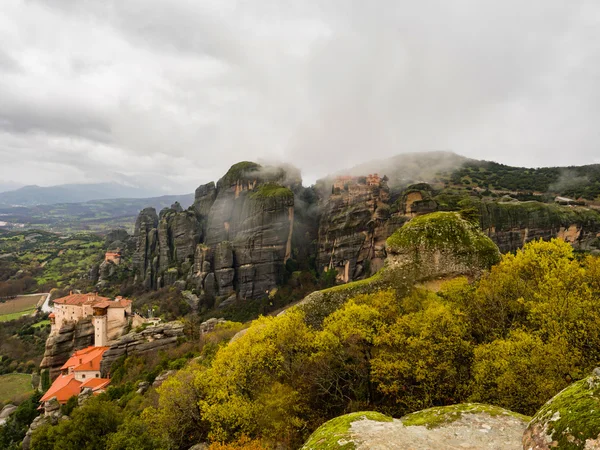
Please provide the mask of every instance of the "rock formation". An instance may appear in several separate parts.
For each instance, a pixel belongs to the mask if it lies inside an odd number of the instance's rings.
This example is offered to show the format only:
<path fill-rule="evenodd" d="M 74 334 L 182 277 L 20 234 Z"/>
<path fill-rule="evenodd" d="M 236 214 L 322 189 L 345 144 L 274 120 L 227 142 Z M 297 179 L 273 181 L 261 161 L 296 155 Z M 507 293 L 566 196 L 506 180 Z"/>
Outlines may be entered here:
<path fill-rule="evenodd" d="M 53 398 L 45 402 L 43 406 L 44 413 L 36 417 L 30 425 L 28 430 L 22 443 L 23 450 L 29 450 L 31 447 L 31 436 L 34 431 L 44 425 L 57 425 L 60 420 L 68 420 L 68 416 L 63 415 L 60 410 L 60 405 L 54 396 Z"/>
<path fill-rule="evenodd" d="M 285 280 L 286 270 L 313 269 L 318 273 L 335 269 L 338 282 L 347 282 L 367 277 L 380 270 L 386 257 L 385 243 L 394 231 L 410 220 L 432 212 L 457 209 L 470 210 L 478 217 L 480 227 L 502 252 L 514 251 L 533 239 L 561 237 L 581 249 L 600 249 L 600 212 L 588 208 L 530 202 L 487 200 L 436 191 L 428 183 L 419 183 L 390 191 L 386 176 L 341 177 L 319 181 L 315 188 L 303 188 L 297 170 L 290 168 L 264 167 L 247 161 L 233 165 L 216 184 L 212 182 L 198 187 L 193 205 L 185 211 L 177 204 L 158 213 L 152 208 L 144 209 L 136 220 L 132 265 L 136 282 L 151 290 L 171 285 L 197 295 L 199 308 L 223 307 L 240 300 L 262 298 Z M 110 275 L 110 268 L 98 268 L 100 278 Z"/>
<path fill-rule="evenodd" d="M 390 197 L 385 176 L 382 180 L 376 174 L 368 177 L 338 177 L 333 183 L 331 194 L 322 197 L 320 205 L 321 218 L 318 233 L 317 268 L 320 271 L 333 269 L 337 271 L 338 281 L 347 282 L 374 273 L 382 267 L 385 256 L 385 240 L 394 230 L 405 222 L 408 218 L 390 215 Z"/>
<path fill-rule="evenodd" d="M 395 231 L 387 240 L 386 245 L 387 256 L 383 269 L 370 278 L 311 293 L 298 304 L 303 309 L 307 322 L 317 326 L 328 315 L 337 309 L 348 299 L 354 296 L 393 286 L 396 291 L 403 290 L 407 293 L 416 282 L 445 277 L 453 277 L 461 275 L 477 275 L 500 260 L 500 253 L 497 246 L 473 224 L 455 212 L 437 212 L 414 218 Z"/>
<path fill-rule="evenodd" d="M 414 218 L 392 234 L 387 241 L 387 248 L 389 255 L 387 263 L 392 268 L 413 274 L 412 278 L 418 281 L 436 277 L 452 276 L 477 273 L 490 268 L 494 264 L 500 261 L 500 253 L 497 246 L 473 224 L 455 212 L 436 212 Z"/>
<path fill-rule="evenodd" d="M 395 419 L 376 412 L 361 412 L 344 415 L 326 422 L 309 437 L 302 450 L 330 449 L 341 448 L 371 449 L 375 448 L 423 450 L 448 448 L 513 450 L 519 447 L 522 435 L 529 418 L 498 407 L 478 404 L 461 404 L 451 406 L 434 408 L 410 414 L 400 419 Z"/>
<path fill-rule="evenodd" d="M 183 324 L 179 322 L 171 322 L 148 327 L 138 332 L 134 331 L 123 336 L 106 351 L 103 355 L 100 368 L 102 377 L 108 377 L 111 365 L 121 356 L 142 355 L 152 352 L 169 348 L 176 345 L 178 341 L 183 335 Z"/>
<path fill-rule="evenodd" d="M 198 295 L 201 306 L 211 307 L 222 302 L 264 297 L 271 290 L 283 281 L 286 261 L 292 256 L 292 241 L 295 221 L 293 189 L 302 189 L 299 178 L 294 170 L 264 167 L 254 163 L 242 162 L 233 166 L 217 184 L 209 183 L 196 189 L 194 204 L 185 212 L 175 205 L 156 214 L 154 209 L 144 209 L 137 219 L 134 237 L 136 249 L 133 258 L 134 271 L 137 282 L 153 289 L 172 285 L 177 281 Z"/>
<path fill-rule="evenodd" d="M 563 449 L 600 449 L 600 369 L 596 368 L 590 376 L 572 384 L 559 393 L 549 401 L 535 414 L 523 436 L 523 450 L 547 450 L 556 448 Z"/>
<path fill-rule="evenodd" d="M 60 373 L 60 368 L 69 358 L 74 351 L 82 349 L 89 346 L 94 345 L 94 327 L 90 318 L 85 318 L 76 323 L 67 323 L 59 330 L 58 334 L 49 336 L 46 342 L 44 356 L 40 365 L 40 370 L 49 370 L 50 377 L 53 381 Z"/>

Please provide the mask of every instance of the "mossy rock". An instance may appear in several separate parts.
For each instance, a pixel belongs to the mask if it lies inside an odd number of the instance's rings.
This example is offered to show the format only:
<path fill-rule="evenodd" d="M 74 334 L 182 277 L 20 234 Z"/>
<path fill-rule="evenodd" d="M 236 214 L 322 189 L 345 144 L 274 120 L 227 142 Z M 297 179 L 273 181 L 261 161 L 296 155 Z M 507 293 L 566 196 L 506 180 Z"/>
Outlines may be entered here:
<path fill-rule="evenodd" d="M 600 369 L 595 369 L 593 375 L 572 384 L 559 393 L 544 405 L 534 416 L 525 432 L 523 439 L 523 448 L 537 450 L 557 448 L 565 450 L 600 448 Z"/>
<path fill-rule="evenodd" d="M 293 192 L 288 188 L 280 185 L 276 183 L 266 183 L 259 186 L 255 191 L 250 194 L 250 198 L 255 200 L 278 199 L 292 200 L 294 196 Z"/>
<path fill-rule="evenodd" d="M 381 422 L 392 422 L 392 418 L 381 413 L 370 411 L 365 412 L 356 412 L 337 417 L 323 424 L 311 435 L 302 448 L 302 450 L 315 450 L 344 449 L 348 450 L 357 448 L 353 442 L 349 432 L 352 422 L 366 419 Z"/>
<path fill-rule="evenodd" d="M 391 235 L 386 241 L 388 253 L 408 256 L 416 270 L 425 273 L 422 266 L 435 262 L 435 266 L 439 266 L 440 255 L 448 257 L 445 263 L 449 266 L 456 262 L 459 267 L 449 272 L 456 272 L 470 267 L 475 271 L 489 268 L 500 261 L 500 253 L 498 248 L 490 238 L 484 235 L 476 225 L 465 219 L 458 212 L 436 212 L 415 217 Z"/>
<path fill-rule="evenodd" d="M 248 161 L 241 161 L 231 166 L 227 173 L 219 180 L 219 184 L 227 186 L 234 184 L 238 181 L 243 181 L 247 179 L 249 174 L 256 174 L 260 170 L 262 166 L 256 163 Z"/>
<path fill-rule="evenodd" d="M 465 403 L 455 405 L 440 407 L 434 407 L 406 415 L 401 420 L 404 426 L 424 426 L 430 429 L 440 427 L 456 421 L 460 419 L 466 414 L 486 414 L 492 417 L 503 416 L 509 416 L 527 423 L 532 418 L 495 406 L 476 403 Z"/>

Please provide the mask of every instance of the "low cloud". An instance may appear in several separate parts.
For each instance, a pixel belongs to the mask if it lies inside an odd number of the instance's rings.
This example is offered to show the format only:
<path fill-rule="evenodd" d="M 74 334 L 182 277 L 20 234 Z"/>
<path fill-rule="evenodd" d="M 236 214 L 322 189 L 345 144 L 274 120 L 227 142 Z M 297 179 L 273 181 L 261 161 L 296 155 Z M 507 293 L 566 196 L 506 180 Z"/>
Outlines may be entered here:
<path fill-rule="evenodd" d="M 198 2 L 190 0 L 93 1 L 89 0 L 5 0 L 0 9 L 0 178 L 17 182 L 33 180 L 38 184 L 128 179 L 134 183 L 155 185 L 165 192 L 191 192 L 196 185 L 220 178 L 231 164 L 241 160 L 288 162 L 300 168 L 305 182 L 372 160 L 414 151 L 450 150 L 465 156 L 527 166 L 571 165 L 599 162 L 597 149 L 600 90 L 597 84 L 600 56 L 600 6 L 597 2 L 545 0 L 493 2 L 427 0 L 409 5 L 387 0 L 374 3 L 344 0 L 291 2 L 216 0 Z"/>

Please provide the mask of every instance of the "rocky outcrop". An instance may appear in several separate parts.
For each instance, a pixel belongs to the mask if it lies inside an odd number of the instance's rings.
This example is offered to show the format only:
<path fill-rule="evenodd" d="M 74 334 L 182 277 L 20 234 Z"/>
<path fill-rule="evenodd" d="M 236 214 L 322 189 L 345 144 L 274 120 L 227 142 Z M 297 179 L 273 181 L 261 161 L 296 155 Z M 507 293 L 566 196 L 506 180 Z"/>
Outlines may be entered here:
<path fill-rule="evenodd" d="M 183 337 L 183 324 L 180 322 L 171 322 L 148 327 L 138 332 L 132 332 L 123 336 L 104 353 L 101 363 L 101 372 L 103 377 L 108 377 L 110 373 L 110 368 L 114 361 L 123 356 L 138 355 L 143 355 L 148 353 L 166 349 L 177 345 L 178 339 Z"/>
<path fill-rule="evenodd" d="M 194 204 L 186 211 L 173 207 L 162 210 L 158 217 L 153 209 L 143 210 L 137 220 L 134 237 L 136 245 L 133 261 L 136 282 L 153 289 L 176 284 L 197 294 L 200 307 L 211 307 L 226 300 L 263 298 L 271 290 L 283 281 L 286 261 L 291 258 L 294 223 L 294 194 L 289 187 L 300 186 L 299 180 L 283 169 L 262 167 L 256 163 L 243 162 L 233 166 L 217 184 L 211 183 L 199 187 L 196 191 Z"/>
<path fill-rule="evenodd" d="M 498 407 L 478 404 L 462 404 L 450 406 L 434 408 L 410 414 L 400 419 L 395 419 L 376 412 L 361 412 L 344 415 L 326 422 L 311 435 L 301 450 L 314 450 L 322 448 L 355 448 L 361 450 L 378 448 L 423 450 L 449 448 L 514 450 L 519 447 L 522 435 L 529 418 Z"/>
<path fill-rule="evenodd" d="M 563 206 L 555 204 L 548 204 L 532 201 L 523 202 L 515 201 L 508 202 L 474 202 L 480 216 L 480 227 L 498 246 L 502 252 L 516 251 L 528 242 L 539 239 L 548 240 L 559 237 L 572 244 L 575 248 L 583 250 L 599 250 L 593 246 L 599 242 L 600 230 L 600 212 L 586 207 Z"/>
<path fill-rule="evenodd" d="M 40 365 L 40 370 L 48 370 L 52 380 L 56 378 L 60 373 L 60 368 L 69 358 L 74 351 L 82 349 L 89 346 L 94 345 L 94 327 L 90 318 L 85 318 L 76 323 L 67 323 L 61 328 L 57 334 L 49 336 L 46 342 L 44 356 Z"/>
<path fill-rule="evenodd" d="M 437 212 L 416 217 L 392 234 L 387 241 L 387 249 L 389 256 L 387 262 L 390 270 L 401 271 L 417 281 L 436 278 L 469 274 L 476 275 L 489 268 L 500 261 L 500 253 L 498 248 L 489 237 L 485 236 L 476 225 L 461 217 L 460 213 L 452 212 Z"/>
<path fill-rule="evenodd" d="M 333 269 L 338 282 L 348 282 L 368 277 L 381 269 L 387 256 L 385 241 L 407 221 L 441 210 L 470 209 L 483 231 L 503 252 L 514 251 L 533 239 L 561 237 L 580 249 L 600 251 L 600 212 L 586 208 L 533 202 L 501 201 L 436 191 L 428 183 L 419 183 L 391 192 L 385 176 L 342 177 L 319 181 L 315 188 L 302 188 L 298 172 L 289 168 L 263 167 L 250 161 L 236 164 L 216 183 L 203 184 L 196 190 L 194 204 L 185 211 L 177 204 L 158 213 L 151 208 L 141 211 L 135 226 L 133 265 L 135 281 L 148 289 L 174 286 L 198 296 L 198 309 L 228 306 L 238 301 L 265 297 L 294 270 L 316 270 L 319 274 Z"/>
<path fill-rule="evenodd" d="M 318 234 L 317 268 L 320 272 L 332 269 L 337 270 L 337 280 L 344 282 L 351 281 L 361 277 L 370 275 L 382 267 L 385 256 L 385 241 L 393 231 L 409 219 L 397 215 L 391 216 L 390 197 L 386 179 L 361 177 L 341 177 L 333 182 L 330 195 L 321 197 L 320 208 L 321 217 Z M 330 188 L 326 184 L 325 191 Z"/>
<path fill-rule="evenodd" d="M 43 406 L 44 412 L 42 415 L 36 417 L 30 425 L 28 430 L 22 443 L 23 450 L 29 450 L 31 447 L 31 434 L 37 429 L 45 425 L 57 425 L 62 420 L 68 420 L 68 416 L 63 415 L 60 410 L 60 405 L 54 396 L 53 398 L 45 402 Z"/>
<path fill-rule="evenodd" d="M 132 259 L 132 264 L 135 276 L 135 281 L 144 285 L 147 289 L 156 288 L 156 280 L 158 269 L 157 265 L 158 260 L 155 256 L 158 238 L 157 239 L 158 216 L 154 208 L 146 208 L 140 212 L 136 221 L 134 232 L 135 249 Z"/>
<path fill-rule="evenodd" d="M 583 449 L 600 449 L 600 369 L 596 368 L 591 375 L 569 386 L 559 393 L 549 401 L 535 414 L 523 436 L 523 450 L 548 450 L 556 448 Z"/>
<path fill-rule="evenodd" d="M 17 406 L 10 404 L 8 404 L 4 406 L 0 412 L 0 426 L 4 424 L 8 418 L 17 408 Z"/>
<path fill-rule="evenodd" d="M 454 212 L 439 212 L 417 217 L 406 223 L 392 234 L 386 241 L 386 257 L 384 268 L 369 278 L 352 282 L 309 294 L 298 305 L 304 312 L 306 322 L 316 327 L 330 314 L 337 309 L 350 298 L 380 289 L 391 288 L 407 294 L 416 282 L 439 278 L 466 275 L 476 276 L 500 260 L 500 253 L 496 245 L 473 224 Z"/>

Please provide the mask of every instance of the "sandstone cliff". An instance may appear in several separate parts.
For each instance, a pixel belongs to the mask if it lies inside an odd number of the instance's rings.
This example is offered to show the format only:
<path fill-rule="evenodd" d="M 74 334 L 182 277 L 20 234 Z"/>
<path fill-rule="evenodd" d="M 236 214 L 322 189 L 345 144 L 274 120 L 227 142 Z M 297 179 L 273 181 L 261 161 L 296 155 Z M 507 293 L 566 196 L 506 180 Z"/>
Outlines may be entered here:
<path fill-rule="evenodd" d="M 94 327 L 90 318 L 85 318 L 76 323 L 67 323 L 61 328 L 57 334 L 49 337 L 46 342 L 44 356 L 40 366 L 40 370 L 48 370 L 52 380 L 56 378 L 60 373 L 60 368 L 69 358 L 74 351 L 85 348 L 94 344 Z"/>
<path fill-rule="evenodd" d="M 237 299 L 253 299 L 263 297 L 283 281 L 286 261 L 291 259 L 294 239 L 295 209 L 294 194 L 302 191 L 298 172 L 290 168 L 271 168 L 248 162 L 235 164 L 216 184 L 210 183 L 199 187 L 196 191 L 194 204 L 185 212 L 175 206 L 161 211 L 159 215 L 152 208 L 143 210 L 137 219 L 134 236 L 136 249 L 133 258 L 133 265 L 136 281 L 150 290 L 177 284 L 197 292 L 202 308 L 228 304 Z"/>
<path fill-rule="evenodd" d="M 600 246 L 600 212 L 588 208 L 529 202 L 486 200 L 445 191 L 435 191 L 428 183 L 419 183 L 390 191 L 386 178 L 375 175 L 320 180 L 315 188 L 303 188 L 297 171 L 290 168 L 263 167 L 255 163 L 243 162 L 234 165 L 218 182 L 202 185 L 196 190 L 194 204 L 184 212 L 178 204 L 157 213 L 153 208 L 144 209 L 137 219 L 134 236 L 135 248 L 132 260 L 136 282 L 151 290 L 173 285 L 192 291 L 198 296 L 200 309 L 228 305 L 237 300 L 263 298 L 285 280 L 286 270 L 313 269 L 319 274 L 333 269 L 338 282 L 347 282 L 367 277 L 380 270 L 386 257 L 385 241 L 402 225 L 415 217 L 437 211 L 471 209 L 479 219 L 480 228 L 503 252 L 514 251 L 533 239 L 561 237 L 580 249 L 591 250 Z"/>
<path fill-rule="evenodd" d="M 183 337 L 183 324 L 179 322 L 171 322 L 148 327 L 139 332 L 133 331 L 123 336 L 108 349 L 103 355 L 100 369 L 103 377 L 109 377 L 111 364 L 122 356 L 141 355 L 148 353 L 166 349 L 177 345 L 178 338 Z"/>

